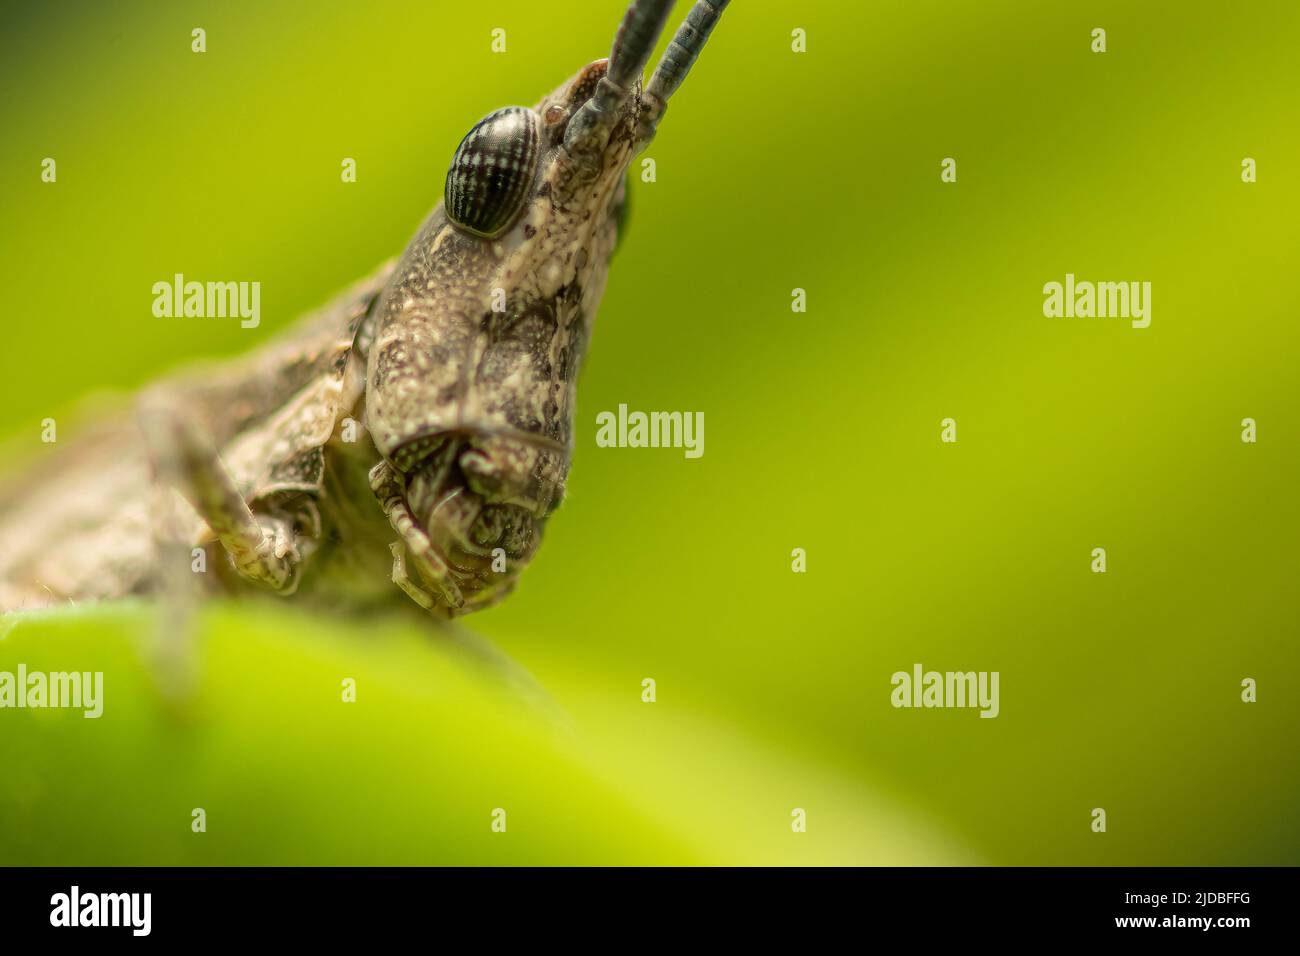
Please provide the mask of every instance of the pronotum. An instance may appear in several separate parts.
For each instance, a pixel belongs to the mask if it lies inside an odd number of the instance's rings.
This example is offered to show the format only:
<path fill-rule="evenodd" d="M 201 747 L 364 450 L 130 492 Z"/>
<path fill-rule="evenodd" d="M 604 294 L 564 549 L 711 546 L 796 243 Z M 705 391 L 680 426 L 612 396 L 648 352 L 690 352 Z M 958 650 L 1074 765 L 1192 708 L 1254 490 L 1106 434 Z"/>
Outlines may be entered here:
<path fill-rule="evenodd" d="M 644 88 L 640 78 L 672 6 L 672 0 L 632 0 L 607 58 L 593 62 L 531 108 L 514 106 L 494 111 L 469 130 L 452 159 L 440 201 L 400 257 L 294 326 L 289 334 L 243 360 L 172 377 L 144 390 L 132 415 L 108 420 L 30 469 L 0 494 L 0 610 L 156 592 L 178 568 L 201 574 L 208 589 L 310 594 L 337 602 L 381 600 L 399 589 L 434 614 L 455 617 L 505 597 L 537 549 L 543 525 L 563 497 L 573 442 L 576 382 L 622 222 L 628 164 L 651 141 L 668 101 L 690 69 L 728 0 L 697 0 Z"/>

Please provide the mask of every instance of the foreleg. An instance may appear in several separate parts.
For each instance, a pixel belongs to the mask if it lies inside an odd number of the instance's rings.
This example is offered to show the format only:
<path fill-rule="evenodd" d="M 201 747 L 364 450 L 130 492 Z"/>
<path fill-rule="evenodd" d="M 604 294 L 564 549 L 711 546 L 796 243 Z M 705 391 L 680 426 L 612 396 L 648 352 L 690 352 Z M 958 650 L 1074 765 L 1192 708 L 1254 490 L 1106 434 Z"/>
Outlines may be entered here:
<path fill-rule="evenodd" d="M 273 512 L 254 513 L 247 504 L 204 429 L 169 410 L 154 408 L 144 411 L 142 421 L 159 482 L 177 489 L 211 530 L 240 576 L 284 595 L 295 591 L 304 562 L 314 543 L 311 526 L 320 521 L 311 502 L 304 502 L 300 514 Z"/>

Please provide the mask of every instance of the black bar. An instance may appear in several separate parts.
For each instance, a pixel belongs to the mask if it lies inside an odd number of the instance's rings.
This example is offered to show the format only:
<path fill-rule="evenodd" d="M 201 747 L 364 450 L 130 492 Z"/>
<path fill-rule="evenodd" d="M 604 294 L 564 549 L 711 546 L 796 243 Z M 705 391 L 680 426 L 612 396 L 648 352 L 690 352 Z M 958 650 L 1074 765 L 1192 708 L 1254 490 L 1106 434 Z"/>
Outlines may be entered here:
<path fill-rule="evenodd" d="M 551 938 L 597 935 L 610 941 L 646 934 L 667 943 L 688 932 L 692 939 L 811 938 L 834 932 L 864 941 L 904 934 L 922 943 L 946 938 L 978 941 L 1122 938 L 1176 945 L 1207 938 L 1225 944 L 1290 930 L 1297 870 L 1277 868 L 664 869 L 287 869 L 89 868 L 0 870 L 0 921 L 6 942 L 27 938 L 87 942 L 144 938 L 144 897 L 114 897 L 101 907 L 102 894 L 149 894 L 147 938 L 175 942 L 291 941 L 336 944 L 343 940 L 374 941 L 399 933 L 449 947 L 454 933 L 473 932 L 486 942 L 517 933 L 538 943 Z M 117 926 L 56 926 L 51 921 L 70 921 L 73 886 L 78 887 L 79 919 L 120 914 Z"/>

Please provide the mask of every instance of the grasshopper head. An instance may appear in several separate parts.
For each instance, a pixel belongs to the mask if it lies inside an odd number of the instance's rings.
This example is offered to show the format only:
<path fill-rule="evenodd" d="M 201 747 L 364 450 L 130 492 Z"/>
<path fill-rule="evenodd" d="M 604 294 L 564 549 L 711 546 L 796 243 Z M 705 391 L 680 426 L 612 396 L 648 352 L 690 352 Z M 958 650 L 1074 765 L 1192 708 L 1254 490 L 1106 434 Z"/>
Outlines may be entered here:
<path fill-rule="evenodd" d="M 577 376 L 620 227 L 627 169 L 634 155 L 651 140 L 668 98 L 681 82 L 727 0 L 698 0 L 646 87 L 639 80 L 674 0 L 633 0 L 618 31 L 610 57 L 588 65 L 533 107 L 508 107 L 492 112 L 469 131 L 454 154 L 445 181 L 444 198 L 407 249 L 376 307 L 373 341 L 368 352 L 366 417 L 375 445 L 404 481 L 410 511 L 434 540 L 465 556 L 489 547 L 498 528 L 513 542 L 511 574 L 530 557 L 545 517 L 560 502 L 570 459 Z M 458 530 L 449 536 L 444 527 L 453 513 Z M 462 593 L 479 587 L 467 579 L 459 582 Z M 509 583 L 493 578 L 492 590 L 499 593 Z"/>
<path fill-rule="evenodd" d="M 462 230 L 488 240 L 503 238 L 545 219 L 546 205 L 580 209 L 589 215 L 580 220 L 583 231 L 598 234 L 622 206 L 622 178 L 633 155 L 645 147 L 653 137 L 668 100 L 681 83 L 729 0 L 698 0 L 644 89 L 641 74 L 675 0 L 632 0 L 616 35 L 610 57 L 591 63 L 532 108 L 508 107 L 494 111 L 469 130 L 453 157 L 446 180 L 445 206 L 449 220 Z"/>

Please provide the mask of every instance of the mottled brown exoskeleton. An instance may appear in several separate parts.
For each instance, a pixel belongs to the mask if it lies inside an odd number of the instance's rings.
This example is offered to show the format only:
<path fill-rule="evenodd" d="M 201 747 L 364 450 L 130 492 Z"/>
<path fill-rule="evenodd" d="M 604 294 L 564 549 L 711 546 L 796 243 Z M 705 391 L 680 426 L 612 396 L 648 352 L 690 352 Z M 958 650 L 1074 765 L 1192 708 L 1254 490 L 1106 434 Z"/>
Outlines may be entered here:
<path fill-rule="evenodd" d="M 563 498 L 573 441 L 576 381 L 619 232 L 628 164 L 652 137 L 667 102 L 689 69 L 728 0 L 698 0 L 644 89 L 639 80 L 673 0 L 633 0 L 616 35 L 610 58 L 592 63 L 534 107 L 496 110 L 473 128 L 455 152 L 440 202 L 401 257 L 296 326 L 290 335 L 241 362 L 180 376 L 145 391 L 135 420 L 111 420 L 0 494 L 0 608 L 11 609 L 156 591 L 181 566 L 222 591 L 255 585 L 283 594 L 307 593 L 335 601 L 370 600 L 395 583 L 422 607 L 452 617 L 503 598 L 537 549 L 543 524 Z"/>

